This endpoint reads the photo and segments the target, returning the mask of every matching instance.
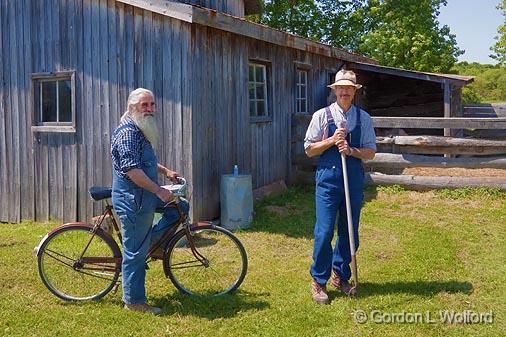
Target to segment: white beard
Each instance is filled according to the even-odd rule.
[[[157,147],[158,137],[158,129],[155,117],[148,115],[144,116],[140,113],[132,113],[131,117],[135,124],[140,128],[147,140],[151,143],[153,147]]]

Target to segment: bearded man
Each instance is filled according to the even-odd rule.
[[[155,115],[155,107],[154,96],[152,92],[143,88],[138,88],[131,92],[128,98],[127,109],[112,136],[111,150],[113,169],[112,203],[121,223],[122,240],[123,245],[122,278],[123,300],[126,309],[137,311],[159,314],[162,309],[151,306],[146,303],[145,285],[145,259],[150,247],[152,238],[161,236],[166,228],[178,220],[177,210],[173,208],[166,208],[159,222],[153,227],[153,219],[156,208],[162,207],[175,198],[169,190],[160,187],[157,180],[157,173],[163,174],[174,182],[179,174],[158,163],[154,149],[157,143],[158,133]],[[181,200],[183,210],[188,213],[188,204]]]

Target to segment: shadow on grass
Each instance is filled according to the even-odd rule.
[[[256,294],[239,290],[233,294],[216,297],[192,297],[177,293],[163,297],[153,301],[153,305],[160,307],[162,311],[161,315],[170,315],[175,314],[184,316],[188,315],[202,317],[211,320],[221,318],[228,318],[236,316],[237,313],[252,310],[263,310],[269,308],[269,302],[258,300],[258,296],[263,296],[266,294]]]
[[[359,283],[359,298],[381,295],[409,294],[424,297],[432,297],[439,293],[457,293],[468,294],[472,293],[473,285],[469,282],[465,282],[453,280],[447,281],[423,281],[401,282],[371,283],[369,282]]]

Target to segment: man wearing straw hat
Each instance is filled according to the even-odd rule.
[[[340,70],[335,77],[335,82],[328,86],[335,92],[336,102],[315,112],[306,133],[304,145],[306,155],[310,157],[319,156],[318,164],[316,172],[316,219],[314,234],[313,262],[310,269],[310,273],[312,277],[311,290],[313,300],[320,304],[326,304],[330,303],[326,287],[327,282],[331,277],[331,284],[349,296],[351,288],[349,281],[351,274],[350,262],[351,258],[347,222],[345,195],[341,154],[345,154],[348,174],[350,201],[356,247],[358,247],[358,233],[359,219],[363,200],[364,174],[362,160],[369,160],[374,158],[376,150],[375,135],[371,118],[368,113],[353,105],[353,101],[356,91],[363,86],[356,83],[356,74],[350,70]],[[331,244],[336,217],[338,217],[337,231],[338,235],[334,249]]]

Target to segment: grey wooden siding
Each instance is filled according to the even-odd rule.
[[[185,175],[191,175],[191,144],[187,144],[191,131],[191,110],[188,72],[191,56],[189,45],[190,26],[182,22],[108,0],[81,1],[41,0],[5,0],[0,2],[1,49],[0,74],[0,129],[0,190],[1,196],[0,221],[17,222],[22,219],[51,220],[87,220],[101,208],[99,204],[91,202],[87,190],[92,185],[111,185],[110,135],[125,108],[128,92],[140,86],[152,89],[157,97],[160,122],[164,129],[158,152],[162,161]],[[73,69],[76,77],[76,133],[34,133],[30,132],[33,108],[30,73],[53,72]]]
[[[194,52],[193,57],[193,138],[194,184],[193,199],[206,202],[193,204],[195,214],[208,219],[219,216],[219,183],[221,175],[231,173],[234,164],[238,164],[240,171],[252,174],[253,189],[289,177],[291,151],[290,140],[291,116],[295,111],[295,71],[297,62],[311,65],[309,73],[309,108],[311,112],[324,106],[327,98],[327,77],[341,64],[335,59],[318,56],[310,53],[282,47],[207,27],[196,26],[192,42]],[[270,115],[272,120],[265,122],[250,122],[248,102],[248,65],[250,60],[266,62],[270,68]]]
[[[219,216],[219,190],[221,174],[230,173],[234,164],[238,164],[241,171],[252,174],[254,188],[289,177],[291,166],[290,121],[295,109],[295,71],[297,62],[309,65],[309,110],[314,111],[326,104],[328,76],[339,67],[339,60],[196,24],[191,24],[112,0],[2,0],[0,4],[0,81],[0,199],[0,221],[18,222],[22,219],[71,221],[88,220],[100,210],[101,205],[90,200],[87,189],[92,185],[111,185],[110,136],[125,109],[128,93],[137,86],[154,90],[162,136],[157,152],[160,161],[189,178],[194,220],[209,219]],[[33,132],[29,129],[33,124],[33,102],[30,73],[73,71],[75,75],[76,133]],[[248,106],[248,64],[250,60],[264,60],[270,67],[270,121],[251,123]]]

